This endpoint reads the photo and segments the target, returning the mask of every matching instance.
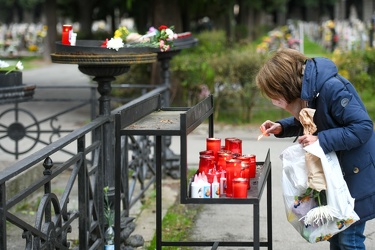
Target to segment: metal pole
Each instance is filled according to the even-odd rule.
[[[114,193],[115,179],[114,156],[114,132],[113,123],[106,123],[103,127],[103,144],[102,151],[103,149],[104,179],[104,186],[109,186],[108,192],[108,196],[110,204],[114,204]],[[116,78],[112,76],[96,76],[93,80],[98,83],[97,89],[100,94],[99,101],[99,116],[109,116],[111,113],[111,96],[110,98],[111,90],[111,82]]]
[[[156,136],[156,155],[156,207],[156,249],[161,250],[162,240],[162,174],[161,167],[162,161],[161,157],[162,151],[161,149],[162,145],[162,137],[160,136]]]

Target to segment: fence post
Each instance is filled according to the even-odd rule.
[[[2,183],[0,186],[0,202],[1,200],[0,209],[0,249],[7,249],[7,241],[6,220],[6,201],[6,187],[5,183]]]

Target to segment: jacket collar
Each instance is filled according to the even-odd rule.
[[[315,58],[306,61],[306,64],[302,82],[301,99],[310,102],[319,96],[319,93],[323,86],[325,82],[329,79],[333,77],[338,73],[336,65],[330,60],[326,58]]]

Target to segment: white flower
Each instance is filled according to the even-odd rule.
[[[165,31],[168,36],[168,39],[173,40],[175,38],[174,33],[171,29],[167,28]]]
[[[10,66],[7,62],[3,61],[0,60],[0,68],[6,68]]]
[[[110,49],[115,49],[116,51],[120,50],[118,49],[124,47],[124,44],[122,38],[118,37],[119,38],[111,38],[107,43],[107,48]]]
[[[15,67],[16,67],[16,70],[23,70],[24,68],[24,67],[21,61],[18,61]]]
[[[8,74],[14,70],[22,70],[24,69],[23,65],[21,61],[18,61],[16,65],[13,67],[7,70],[8,71],[4,74]],[[0,60],[0,68],[9,68],[10,66],[7,62],[3,61]]]

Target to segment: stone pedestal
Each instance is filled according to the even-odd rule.
[[[34,93],[35,85],[27,85],[23,84],[22,77],[22,72],[18,71],[12,71],[8,73],[5,71],[0,71],[0,104],[6,104],[26,101],[32,98]]]

